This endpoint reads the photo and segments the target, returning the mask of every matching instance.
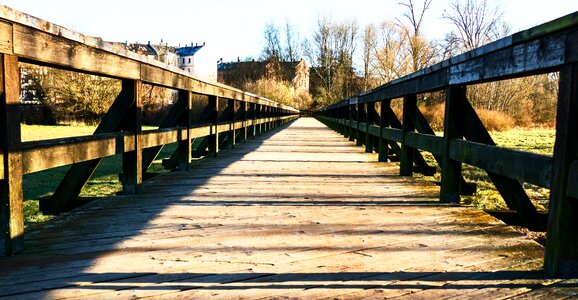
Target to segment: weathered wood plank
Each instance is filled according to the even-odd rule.
[[[450,140],[450,157],[455,160],[463,162],[500,175],[530,183],[543,187],[549,188],[551,183],[552,158],[548,156],[519,151],[488,145],[460,140]]]
[[[578,158],[578,123],[576,119],[578,112],[578,64],[572,64],[564,67],[560,72],[556,127],[556,139],[554,147],[554,157],[552,171],[548,226],[548,238],[546,242],[545,267],[546,272],[552,276],[567,276],[576,277],[578,273],[578,210],[576,204],[576,198],[570,198],[567,194],[568,186],[576,185],[576,182],[569,182],[569,172],[571,164]]]
[[[0,182],[0,256],[13,255],[23,250],[24,219],[23,210],[23,197],[22,184],[23,168],[22,164],[20,114],[19,108],[20,100],[20,74],[17,57],[12,55],[0,54],[0,147],[2,152],[3,166],[3,178]]]
[[[426,151],[432,153],[436,155],[441,155],[443,146],[443,138],[438,136],[426,134],[422,134],[414,132],[406,133],[405,142],[410,146],[414,148]]]
[[[119,153],[117,147],[117,134],[108,134],[88,137],[68,138],[35,142],[30,142],[22,143],[22,150],[23,170],[24,174],[36,172],[67,165],[101,158],[114,155]],[[122,152],[125,152],[123,147]]]
[[[12,25],[9,23],[5,23],[7,22],[0,21],[0,53],[7,54],[13,54],[13,34]]]

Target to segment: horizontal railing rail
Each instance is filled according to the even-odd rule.
[[[462,162],[485,170],[510,209],[517,214],[523,225],[534,230],[547,230],[545,269],[550,275],[578,273],[578,155],[578,12],[525,31],[520,32],[487,45],[447,60],[353,97],[328,106],[316,112],[318,118],[360,145],[364,144],[368,152],[375,151],[379,153],[379,162],[394,158],[400,160],[400,175],[410,176],[416,171],[430,174],[432,169],[423,158],[420,150],[432,153],[441,170],[441,182],[440,201],[458,203],[461,195],[472,191],[472,185],[467,183],[462,176]],[[508,149],[496,145],[467,98],[466,89],[471,85],[546,73],[559,72],[559,88],[554,155],[550,156]],[[437,91],[445,91],[444,136],[436,136],[424,116],[417,107],[417,95]],[[551,189],[547,223],[536,209],[525,192],[521,182]],[[402,121],[398,118],[391,107],[391,100],[403,97]],[[380,103],[379,114],[375,104]]]
[[[68,165],[72,165],[51,197],[40,201],[40,208],[46,214],[57,214],[83,203],[76,200],[102,159],[114,155],[122,155],[122,194],[138,193],[147,170],[164,145],[177,143],[177,149],[163,164],[166,168],[187,170],[193,157],[216,156],[219,150],[293,120],[299,116],[299,110],[226,85],[199,79],[178,68],[130,51],[120,44],[105,42],[99,38],[89,37],[7,7],[0,4],[0,149],[0,180],[1,186],[0,225],[2,229],[0,237],[0,256],[13,254],[22,250],[24,233],[22,175]],[[120,92],[98,126],[93,135],[59,139],[25,142],[21,142],[20,92],[21,84],[20,63],[24,63],[118,79],[123,84]],[[143,84],[173,89],[179,95],[166,117],[155,130],[143,130],[141,118],[143,107],[141,94]],[[193,106],[200,102],[205,111],[193,117]]]

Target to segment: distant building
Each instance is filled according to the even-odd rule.
[[[176,66],[189,73],[195,76],[195,55],[201,48],[205,46],[205,42],[201,45],[196,44],[191,46],[179,47],[169,46],[166,44],[154,45],[149,42],[148,44],[132,43],[134,44],[125,44],[125,47],[129,50],[148,57],[154,59],[158,60],[169,65]]]
[[[178,67],[186,71],[191,74],[195,74],[195,54],[206,44],[204,43],[201,45],[194,44],[196,45],[194,47],[191,43],[191,46],[187,46],[176,49],[175,53],[178,55]]]
[[[241,88],[244,82],[256,81],[262,78],[269,78],[280,77],[280,79],[291,82],[294,89],[308,93],[310,88],[310,68],[302,58],[300,61],[288,62],[279,62],[274,60],[265,62],[257,61],[250,61],[224,62],[220,60],[217,66],[217,81],[221,83]]]

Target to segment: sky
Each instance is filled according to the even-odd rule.
[[[377,23],[389,19],[400,18],[402,9],[398,0],[294,0],[287,1],[261,0],[208,0],[204,1],[190,0],[106,0],[90,1],[68,0],[0,0],[0,3],[83,34],[102,38],[108,41],[124,42],[157,43],[161,41],[177,46],[182,46],[205,42],[206,46],[197,53],[196,60],[197,66],[209,73],[216,67],[217,60],[234,61],[250,57],[258,59],[264,44],[263,32],[266,23],[272,23],[282,27],[289,21],[299,32],[301,38],[308,37],[318,18],[328,16],[337,21],[356,19],[361,27],[370,22]],[[568,14],[578,10],[578,0],[488,0],[498,2],[505,12],[504,17],[511,26],[514,32],[528,28]],[[430,38],[441,38],[453,28],[441,17],[451,0],[434,0],[424,20],[424,33]]]

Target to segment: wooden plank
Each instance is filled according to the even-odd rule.
[[[3,155],[3,178],[0,182],[0,229],[0,256],[13,255],[23,250],[24,245],[24,225],[22,179],[23,173],[21,147],[21,134],[19,105],[20,91],[20,74],[17,57],[12,55],[0,54],[0,116],[0,145]]]
[[[7,54],[13,54],[13,34],[12,25],[9,23],[5,23],[7,22],[0,21],[0,53]]]
[[[116,144],[117,134],[110,134],[106,135],[101,135],[84,137],[70,138],[33,142],[22,143],[22,150],[23,170],[24,174],[27,174],[76,163],[92,160],[114,155],[118,153]]]
[[[450,157],[455,160],[504,176],[550,189],[551,180],[552,158],[548,156],[519,151],[488,145],[460,140],[450,140]]]
[[[83,71],[121,78],[130,79],[140,79],[140,64],[133,60],[126,59],[122,57],[102,50],[98,50],[78,42],[72,41],[62,37],[56,36],[46,33],[18,24],[14,24],[14,54],[34,61]]]
[[[436,155],[441,155],[443,151],[443,138],[434,135],[424,134],[414,132],[406,133],[405,142],[407,144],[411,147],[422,150],[427,151]]]
[[[283,131],[275,131],[219,154],[219,159],[196,160],[191,171],[166,173],[144,184],[141,195],[111,198],[78,210],[55,223],[53,227],[28,237],[26,253],[0,261],[0,296],[13,295],[22,299],[65,298],[153,298],[157,299],[192,298],[353,298],[391,296],[450,298],[486,289],[499,289],[503,299],[517,294],[520,289],[543,288],[547,290],[551,281],[535,275],[540,269],[543,248],[518,232],[478,210],[457,206],[439,205],[436,200],[439,187],[415,178],[400,178],[394,164],[374,163],[377,155],[366,153],[311,119],[302,118]],[[562,286],[563,291],[573,297],[572,288]]]
[[[576,208],[576,198],[570,198],[567,194],[568,186],[576,185],[576,182],[569,182],[569,172],[571,164],[577,159],[578,147],[578,123],[576,119],[578,112],[578,64],[572,64],[564,67],[560,72],[556,127],[556,139],[554,147],[554,155],[552,171],[548,226],[548,238],[546,242],[546,249],[544,266],[546,273],[552,276],[569,276],[576,277],[578,273],[578,212]]]

